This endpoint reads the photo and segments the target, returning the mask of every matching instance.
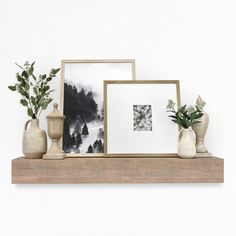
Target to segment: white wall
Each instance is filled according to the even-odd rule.
[[[96,235],[107,236],[153,235],[170,236],[174,235],[183,236],[236,235],[236,198],[235,172],[236,158],[233,154],[233,145],[235,145],[235,107],[236,95],[235,91],[236,63],[236,1],[228,0],[142,0],[138,1],[126,0],[60,0],[42,0],[38,1],[26,0],[0,0],[0,50],[1,70],[0,81],[1,123],[0,192],[0,235],[45,236],[79,235],[88,236]],[[11,185],[11,159],[21,155],[21,142],[23,125],[27,118],[24,108],[18,104],[19,96],[7,90],[7,85],[14,83],[17,69],[13,62],[22,63],[26,60],[35,61],[39,72],[47,72],[52,66],[59,67],[61,59],[80,59],[84,58],[136,58],[137,79],[174,79],[181,80],[182,102],[191,104],[200,93],[207,102],[207,110],[211,119],[207,140],[208,147],[215,155],[225,158],[225,184],[184,184],[118,185],[47,185],[19,186]],[[59,77],[52,86],[58,89],[54,99],[59,100]],[[42,125],[45,129],[45,112],[42,116]]]

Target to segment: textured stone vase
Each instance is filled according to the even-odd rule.
[[[195,133],[190,126],[188,129],[182,129],[179,134],[178,152],[178,156],[182,158],[194,158],[196,155],[196,148],[195,144],[196,142],[196,137]]]
[[[47,139],[46,132],[39,127],[39,120],[37,119],[34,119],[27,121],[25,125],[25,128],[23,136],[23,152],[26,158],[42,158],[43,154],[46,152],[47,148]],[[30,123],[31,124],[30,128],[28,128],[28,124]]]
[[[196,134],[196,147],[197,153],[208,153],[208,150],[204,143],[205,136],[208,128],[209,122],[209,118],[208,114],[204,112],[203,116],[197,120],[201,121],[199,122],[201,123],[195,124],[192,127]]]

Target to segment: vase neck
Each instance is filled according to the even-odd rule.
[[[187,131],[192,130],[192,127],[191,126],[187,128],[182,128],[182,131]]]
[[[39,127],[39,119],[32,119],[31,122],[31,128],[35,128]]]

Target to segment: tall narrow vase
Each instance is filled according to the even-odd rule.
[[[197,120],[201,121],[199,122],[201,123],[194,124],[192,127],[196,134],[196,145],[197,157],[209,157],[213,155],[209,153],[208,154],[208,149],[205,144],[204,142],[206,133],[208,128],[209,122],[209,118],[208,114],[204,112],[203,116]]]
[[[39,120],[37,119],[34,119],[27,121],[25,125],[25,128],[23,136],[23,152],[26,158],[42,158],[43,154],[46,152],[47,148],[47,141],[46,132],[39,127]],[[30,123],[31,127],[27,129],[29,123]]]
[[[203,114],[204,115],[197,120],[200,122],[193,125],[192,124],[192,129],[195,131],[196,135],[196,150],[197,152],[196,157],[210,157],[213,155],[210,153],[208,153],[208,150],[204,142],[205,136],[208,128],[209,122],[209,117],[207,113],[205,112],[204,111],[205,101],[202,100],[201,96],[198,96],[197,100],[196,101],[196,106]]]

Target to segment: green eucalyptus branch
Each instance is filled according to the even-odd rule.
[[[60,68],[55,69],[51,69],[51,70],[48,76],[47,74],[39,75],[37,78],[34,74],[34,66],[35,62],[31,63],[25,62],[24,67],[16,63],[16,65],[22,70],[16,74],[17,82],[15,85],[7,86],[11,91],[15,91],[21,94],[21,98],[20,103],[27,108],[27,114],[33,119],[39,118],[41,112],[47,108],[48,104],[52,102],[53,99],[49,95],[55,90],[50,90],[49,82],[53,79],[60,70]]]

